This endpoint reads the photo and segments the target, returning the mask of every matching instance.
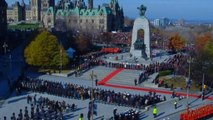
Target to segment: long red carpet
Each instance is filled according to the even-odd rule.
[[[149,92],[149,91],[158,93],[167,94],[172,94],[172,91],[164,90],[155,89],[151,88],[145,88],[134,86],[119,85],[115,84],[111,84],[107,83],[108,81],[118,74],[124,70],[123,68],[119,68],[117,69],[108,75],[100,81],[97,83],[100,85],[111,87],[115,88],[128,89],[132,90],[145,91]],[[199,98],[201,96],[198,94],[188,94],[189,97]],[[183,96],[187,96],[187,93],[182,92],[178,92],[175,94]],[[208,97],[204,99],[213,100],[213,97]]]
[[[149,91],[159,93],[168,94],[172,94],[172,91],[162,90],[155,89],[149,88],[144,88],[131,86],[121,85],[110,84],[107,83],[103,85],[105,86],[117,88],[128,89],[132,90],[147,91],[148,92]],[[188,94],[189,97],[199,98],[200,96],[201,95],[195,94]],[[177,95],[186,96],[187,96],[187,93],[181,92],[177,92]],[[213,97],[208,97],[205,99],[212,100],[213,100]]]
[[[119,68],[117,69],[108,75],[100,81],[97,83],[100,85],[104,85],[105,84],[111,79],[125,69],[122,68]]]

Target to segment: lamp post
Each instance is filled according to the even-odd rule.
[[[9,51],[8,49],[9,53],[9,62],[10,72],[12,69],[12,57],[10,49]]]
[[[207,61],[204,61],[204,62],[202,66],[202,73],[203,71],[202,80],[202,93],[201,96],[203,101],[205,97],[204,98],[205,94],[205,87],[204,89],[205,83],[204,85],[205,79],[205,71],[208,64]]]
[[[7,45],[5,41],[3,45],[5,56],[7,52],[7,50],[8,45]]]
[[[60,74],[62,71],[63,63],[62,58],[63,56],[62,51],[63,53],[62,48],[62,44],[60,39]]]
[[[97,76],[95,75],[93,69],[91,74],[90,74],[92,81],[92,88],[91,92],[92,90],[91,95],[91,102],[92,100],[91,104],[92,103],[91,107],[91,111],[92,115],[91,114],[92,120],[93,120],[93,116],[94,112],[93,114],[94,110],[93,112],[94,107],[93,109],[94,102],[93,98],[94,100],[94,95],[93,88],[94,88],[93,81],[95,76],[97,79]]]
[[[205,75],[203,71],[202,85],[202,96],[201,94],[202,100],[204,100],[204,79]]]
[[[191,55],[188,62],[189,62],[189,71],[187,72],[189,72],[188,76],[187,87],[187,113],[189,110],[189,105],[188,100],[189,102],[188,98],[189,100],[189,86],[188,85],[190,81],[190,77],[191,67]]]
[[[60,48],[60,72],[62,72],[62,65],[63,67],[62,58],[62,48]]]

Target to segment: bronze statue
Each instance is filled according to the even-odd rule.
[[[140,16],[144,16],[147,8],[145,7],[147,6],[141,5],[142,6],[138,7]]]

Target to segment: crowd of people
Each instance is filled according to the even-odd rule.
[[[92,88],[91,87],[87,87],[74,84],[63,83],[48,81],[38,79],[26,78],[18,84],[18,88],[22,90],[30,90],[36,92],[45,93],[69,98],[85,100],[86,99],[90,99],[93,92],[94,101],[109,104],[113,104],[123,106],[137,107],[141,108],[148,105],[155,104],[164,100],[163,96],[159,95],[158,95],[154,92],[149,92],[148,94],[144,95],[138,95],[126,93],[116,92],[112,90],[105,90],[97,87],[92,90]]]
[[[184,75],[186,74],[186,71],[184,66],[188,65],[187,64],[186,61],[187,63],[187,57],[189,57],[183,54],[177,54],[175,55],[171,58],[168,59],[161,63],[154,63],[149,65],[145,67],[144,72],[139,75],[139,83],[140,83],[147,79],[149,75],[153,74],[153,73],[162,71],[169,70],[175,75],[175,74]]]
[[[76,109],[76,105],[74,103],[71,105],[65,103],[67,102],[63,101],[61,102],[57,101],[48,99],[50,98],[40,96],[39,98],[36,94],[33,96],[28,95],[27,98],[27,104],[31,105],[30,106],[30,110],[26,105],[24,109],[20,109],[18,114],[17,116],[14,112],[13,115],[12,113],[11,120],[38,120],[42,119],[46,120],[48,119],[63,120],[63,115],[64,113],[69,111],[73,111]],[[4,120],[7,120],[6,116],[4,116]]]
[[[94,65],[101,65],[107,67],[118,68],[131,69],[136,70],[140,70],[143,71],[139,74],[138,81],[137,83],[139,84],[146,80],[149,76],[150,75],[156,72],[167,70],[171,70],[174,74],[178,74],[185,75],[187,71],[186,69],[185,71],[186,65],[187,67],[187,62],[188,56],[183,54],[176,54],[171,58],[167,59],[163,62],[160,63],[158,62],[147,65],[139,64],[130,64],[115,62],[110,62],[104,61],[99,59],[96,63],[98,63]]]
[[[126,93],[116,92],[112,90],[105,90],[98,87],[92,89],[91,87],[68,83],[56,82],[26,77],[17,83],[16,87],[16,91],[20,94],[24,90],[42,93],[45,93],[53,95],[75,99],[83,100],[87,99],[91,99],[91,96],[93,93],[94,101],[106,104],[111,104],[121,106],[126,106],[130,107],[141,108],[158,103],[158,102],[165,101],[165,96],[158,95],[154,92],[150,92],[145,95],[139,95]],[[175,55],[171,58],[164,62],[160,63],[154,63],[147,66],[140,64],[131,64],[113,63],[104,61],[99,58],[99,54],[93,57],[89,56],[84,57],[87,58],[77,71],[86,70],[84,69],[89,69],[94,66],[100,65],[108,67],[112,67],[130,69],[143,70],[139,76],[138,81],[139,84],[150,75],[156,72],[166,70],[170,70],[180,74],[185,74],[181,69],[181,65],[186,64],[187,56],[180,54]],[[31,105],[31,110],[30,108],[29,112],[26,106],[23,112],[21,108],[18,116],[14,113],[12,114],[11,119],[42,119],[50,118],[57,119],[63,119],[63,112],[70,108],[74,111],[76,104],[71,105],[67,104],[63,101],[63,102],[56,101],[52,101],[47,98],[41,97],[37,99],[36,95],[34,96],[27,96],[27,103]],[[126,112],[118,114],[119,113],[114,113],[114,120],[139,120],[139,112],[132,110]],[[6,120],[6,117],[3,118]]]
[[[136,109],[131,109],[127,111],[119,113],[117,113],[117,108],[114,108],[113,112],[114,118],[114,120],[140,120],[140,115],[139,111],[135,110]]]

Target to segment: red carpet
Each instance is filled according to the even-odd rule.
[[[119,68],[117,69],[108,75],[100,81],[97,83],[100,85],[104,85],[105,84],[111,79],[119,73],[124,70],[123,68]]]
[[[104,84],[104,86],[112,87],[117,88],[127,89],[134,90],[145,91],[150,92],[148,91],[159,93],[168,94],[172,94],[172,91],[160,90],[149,88],[145,88],[130,86],[121,85],[109,84]],[[188,94],[189,97],[199,98],[200,96],[201,95],[195,94]],[[186,96],[187,96],[187,93],[181,92],[177,92],[177,95]],[[208,97],[205,99],[212,100],[213,100],[213,97]]]

